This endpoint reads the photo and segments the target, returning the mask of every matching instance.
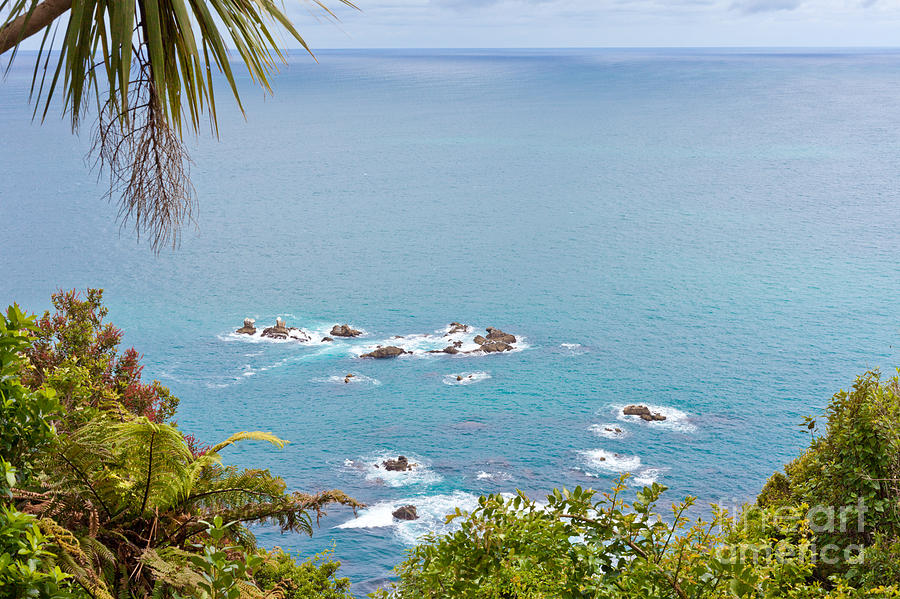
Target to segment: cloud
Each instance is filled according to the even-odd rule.
[[[802,0],[738,0],[733,3],[731,7],[733,10],[737,10],[745,14],[755,14],[768,12],[785,11],[789,11],[794,10],[801,5]]]

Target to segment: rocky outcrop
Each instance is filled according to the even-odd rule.
[[[412,353],[395,346],[380,347],[379,345],[374,351],[359,356],[362,358],[375,358],[379,359],[392,358],[405,354]]]
[[[415,506],[411,505],[403,506],[392,512],[393,517],[402,520],[410,521],[418,519],[417,511]]]
[[[294,327],[287,327],[285,323],[281,318],[277,318],[275,326],[264,329],[261,336],[274,339],[286,339],[291,338],[303,342],[307,342],[311,340],[309,336],[303,331]]]
[[[239,334],[244,334],[251,335],[255,334],[257,330],[255,326],[255,321],[250,318],[244,318],[244,326],[235,331]]]
[[[477,335],[473,340],[476,344],[481,345],[487,343],[487,339],[483,336],[481,335]]]
[[[401,455],[395,460],[391,459],[383,461],[382,464],[385,470],[390,471],[406,472],[415,469],[418,465],[418,464],[411,462],[405,456]]]
[[[332,342],[335,340],[331,337],[329,337],[327,336],[322,338],[321,342]]]
[[[448,346],[443,349],[437,350],[429,350],[428,353],[437,353],[456,354],[460,353],[458,347],[461,346],[461,342],[457,342],[452,345]]]
[[[506,351],[510,351],[514,349],[510,344],[500,341],[488,341],[488,342],[481,344],[478,350],[473,351],[479,351],[487,353],[497,353]]]
[[[464,333],[469,331],[469,325],[463,324],[458,322],[454,322],[449,325],[449,331],[444,335],[447,336],[452,335],[458,333]]]
[[[342,325],[335,325],[330,332],[330,336],[341,337],[356,337],[362,334],[362,332],[358,330],[352,329],[347,323]]]
[[[508,334],[499,329],[492,327],[487,327],[486,330],[488,332],[487,339],[491,341],[495,341],[509,344],[513,344],[517,342],[515,335]]]
[[[655,421],[666,421],[666,416],[656,412],[652,412],[647,406],[641,405],[628,405],[623,410],[623,415],[628,415],[639,416],[642,420],[650,422]]]

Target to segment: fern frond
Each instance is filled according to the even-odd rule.
[[[249,432],[243,431],[234,434],[224,441],[212,446],[209,451],[211,453],[217,453],[223,449],[238,442],[246,440],[255,440],[266,441],[281,449],[289,443],[289,441],[283,440],[271,433],[256,431]]]

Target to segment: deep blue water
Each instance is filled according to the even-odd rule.
[[[104,287],[111,318],[145,356],[147,376],[160,379],[182,399],[177,421],[183,429],[211,442],[246,428],[271,431],[294,442],[282,451],[252,442],[226,451],[230,462],[271,468],[297,490],[340,488],[372,506],[351,529],[352,513],[335,509],[311,539],[262,528],[260,541],[310,553],[333,546],[360,593],[371,590],[401,558],[403,550],[453,505],[470,505],[475,494],[520,488],[538,496],[557,486],[608,486],[617,466],[670,486],[671,501],[692,493],[704,502],[752,499],[770,473],[797,453],[808,439],[797,425],[868,367],[894,371],[900,338],[900,187],[900,54],[895,52],[605,51],[427,51],[321,52],[318,64],[298,53],[276,79],[274,97],[266,98],[243,80],[246,122],[220,90],[220,139],[191,139],[200,210],[180,249],[155,256],[114,223],[116,208],[100,199],[104,188],[84,162],[90,136],[73,137],[54,115],[42,126],[30,122],[28,56],[22,57],[0,86],[0,301],[42,311],[56,288]],[[490,356],[408,356],[391,361],[362,361],[354,355],[395,335],[435,335],[402,340],[411,347],[443,347],[439,332],[451,321],[502,328],[523,338],[522,351]],[[333,345],[253,342],[229,335],[249,315],[266,327],[277,317],[320,334],[340,321],[365,329],[366,337]],[[382,477],[370,466],[382,456],[401,452],[428,468],[413,476]],[[634,401],[666,409],[669,421],[654,425],[616,419],[616,407]],[[415,502],[424,519],[414,524],[390,524],[389,508]],[[444,384],[450,373],[487,373],[468,386]],[[626,431],[623,439],[602,437],[607,422]],[[360,382],[343,384],[345,373],[355,373]]]

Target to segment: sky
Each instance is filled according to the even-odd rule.
[[[359,12],[341,5],[335,0],[325,0],[340,18],[340,23],[327,22],[311,13],[302,2],[287,0],[288,12],[307,41],[315,48],[416,48],[599,47],[811,46],[816,47],[855,46],[895,47],[900,44],[900,0],[356,0]]]
[[[900,47],[900,0],[354,0],[359,10],[340,4],[340,0],[321,0],[334,11],[339,20],[324,18],[322,11],[312,11],[310,0],[283,0],[287,13],[312,49],[417,48],[705,47]],[[40,34],[24,41],[23,50],[35,50],[40,46]],[[285,47],[298,47],[297,41],[282,36]]]

